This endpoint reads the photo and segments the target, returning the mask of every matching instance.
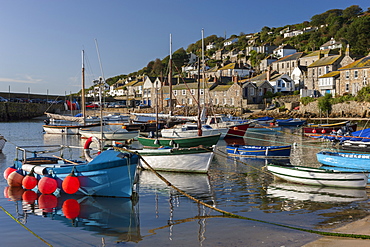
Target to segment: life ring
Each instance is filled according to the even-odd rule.
[[[143,124],[143,125],[140,126],[140,131],[144,132],[147,131],[147,126]]]
[[[84,154],[85,158],[89,163],[93,158],[91,157],[90,150],[90,144],[93,142],[97,144],[100,149],[101,145],[100,147],[100,141],[97,137],[93,136],[95,137],[89,137],[86,141],[84,145]],[[98,155],[100,152],[99,150]]]

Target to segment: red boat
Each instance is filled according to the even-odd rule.
[[[243,138],[249,126],[249,123],[241,123],[243,124],[239,124],[231,126],[228,129],[228,131],[224,138]]]
[[[331,134],[339,132],[337,131],[342,131],[344,135],[345,132],[352,132],[357,130],[357,123],[352,124],[343,122],[345,124],[341,125],[334,124],[320,125],[315,125],[304,127],[303,128],[303,132],[306,134]]]

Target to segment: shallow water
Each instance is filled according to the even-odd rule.
[[[16,199],[21,197],[23,190],[7,190],[7,182],[0,178],[0,190],[10,194],[13,201],[0,194],[0,237],[2,246],[48,246],[115,246],[119,245],[132,246],[290,246],[301,246],[320,237],[316,234],[291,229],[286,226],[325,231],[332,231],[337,227],[364,217],[369,214],[368,190],[328,189],[277,182],[263,169],[265,161],[257,159],[231,158],[225,155],[225,141],[221,140],[217,146],[218,152],[214,159],[208,175],[196,174],[162,173],[170,182],[193,197],[219,209],[244,217],[249,219],[231,218],[193,201],[167,186],[149,171],[142,171],[136,188],[137,198],[132,200],[115,198],[65,196],[44,198],[38,197],[34,204],[28,204]],[[84,142],[75,136],[43,135],[41,121],[0,123],[0,132],[8,141],[0,157],[0,169],[1,173],[11,164],[15,156],[15,145],[42,145],[61,144],[82,146]],[[303,137],[297,129],[285,129],[280,133],[248,134],[246,140],[248,144],[263,145],[295,144],[291,158],[292,164],[318,166],[315,155],[326,143]],[[68,199],[75,199],[79,204],[79,211],[66,211],[64,207]],[[38,208],[43,201],[56,203],[52,211],[42,210]]]

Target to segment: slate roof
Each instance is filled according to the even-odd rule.
[[[299,59],[300,58],[304,55],[304,52],[296,52],[296,53],[289,55],[286,56],[272,63],[281,62],[290,61]]]
[[[354,62],[340,68],[338,70],[354,69],[365,68],[369,68],[370,66],[370,55],[367,56],[355,61]]]
[[[323,78],[338,77],[340,75],[340,71],[333,71],[331,72],[330,72],[326,74],[319,77],[319,78]]]
[[[335,56],[331,56],[323,57],[309,65],[308,68],[323,66],[335,64],[334,63],[337,61],[344,56],[338,55],[333,55]]]

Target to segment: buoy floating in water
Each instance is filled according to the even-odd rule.
[[[53,212],[53,210],[56,206],[57,208],[57,198],[55,195],[47,194],[42,194],[38,199],[38,204],[40,209],[41,209],[45,212]]]
[[[72,172],[63,180],[62,185],[63,190],[68,194],[73,194],[77,192],[80,187],[80,183],[79,179],[74,173],[74,168],[73,166]]]
[[[7,182],[10,187],[22,187],[22,182],[24,178],[23,173],[22,175],[22,170],[16,170],[9,174],[9,176],[7,178]]]
[[[57,188],[57,181],[49,175],[41,178],[38,184],[38,188],[41,193],[44,194],[50,194],[54,193]]]

